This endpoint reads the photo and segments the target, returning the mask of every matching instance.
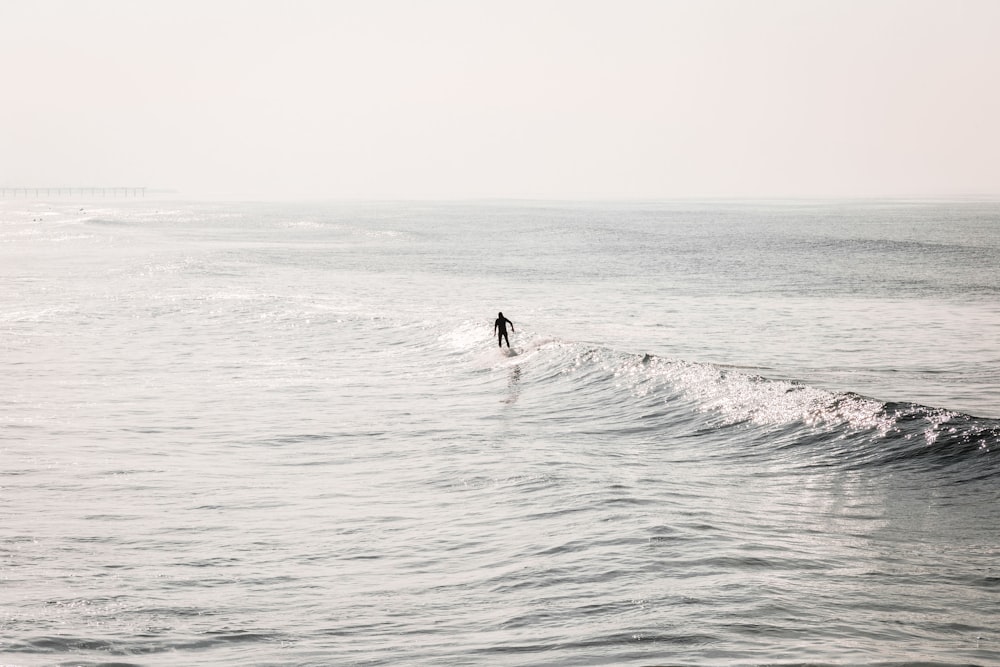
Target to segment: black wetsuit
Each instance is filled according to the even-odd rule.
[[[510,320],[506,318],[500,312],[500,316],[495,320],[495,331],[498,336],[498,347],[502,347],[502,342],[506,340],[508,348],[510,348],[510,344],[506,326],[509,322],[512,330],[514,329],[513,324]]]

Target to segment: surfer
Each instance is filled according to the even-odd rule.
[[[513,323],[509,319],[505,318],[502,312],[498,312],[498,317],[495,321],[494,331],[498,336],[498,347],[502,347],[502,341],[506,340],[508,348],[510,348],[509,338],[506,327],[509,323],[511,327],[511,331],[516,333]]]

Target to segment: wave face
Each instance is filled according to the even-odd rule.
[[[774,380],[741,369],[622,351],[538,337],[525,343],[515,356],[497,356],[497,368],[517,373],[518,382],[537,376],[538,385],[532,388],[543,398],[539,410],[552,408],[553,417],[559,419],[560,405],[593,424],[614,425],[626,434],[638,431],[670,441],[696,433],[708,441],[723,440],[730,449],[799,469],[835,467],[844,469],[889,466],[953,475],[956,481],[996,475],[1000,445],[1000,421],[912,403],[889,403],[854,393],[829,391],[795,381]]]

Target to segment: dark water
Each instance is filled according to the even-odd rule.
[[[1000,458],[1000,277],[1000,205],[988,202],[696,202],[661,204],[196,204],[144,202],[110,206],[4,202],[0,215],[0,574],[0,664],[422,664],[435,665],[1000,664]],[[498,352],[490,329],[498,309],[515,322],[512,354]]]

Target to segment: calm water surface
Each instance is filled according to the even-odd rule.
[[[513,665],[1000,664],[1000,270],[1000,204],[993,202],[826,202],[217,204],[149,201],[84,203],[0,201],[0,617],[0,664]],[[491,326],[499,309],[516,324],[511,354],[497,350]]]

